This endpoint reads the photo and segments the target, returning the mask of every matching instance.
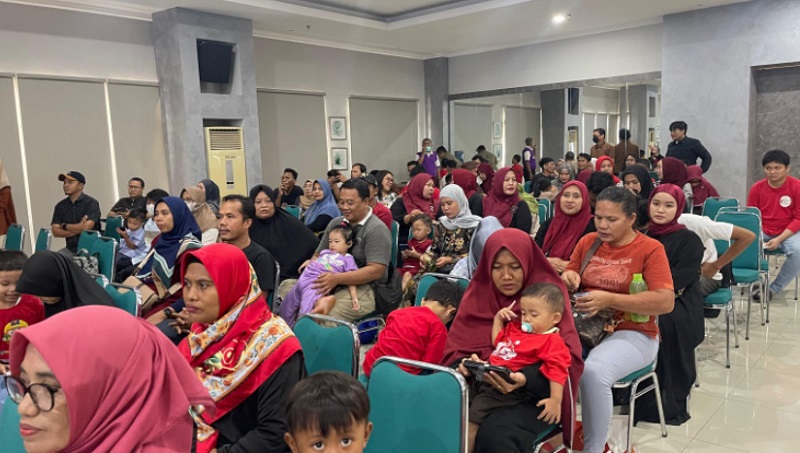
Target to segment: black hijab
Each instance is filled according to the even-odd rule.
[[[16,287],[18,293],[44,297],[61,297],[60,301],[55,304],[44,303],[46,318],[75,307],[86,305],[101,305],[114,306],[114,302],[102,287],[91,276],[65,256],[55,252],[45,250],[34,253],[23,267],[22,273]]]
[[[319,239],[298,219],[276,205],[274,215],[268,219],[262,219],[255,217],[249,231],[251,240],[265,248],[273,255],[280,265],[281,269],[281,279],[299,279],[299,267],[314,254],[319,243]],[[254,203],[257,196],[262,192],[272,199],[273,190],[269,186],[262,184],[253,187],[250,191],[249,196]]]
[[[220,203],[220,192],[219,188],[216,183],[209,179],[205,179],[201,181],[205,189],[206,201],[211,207],[214,213],[217,214],[219,209]]]
[[[619,176],[620,180],[624,182],[624,176],[627,174],[632,174],[638,178],[640,184],[641,190],[639,197],[644,200],[648,200],[653,189],[653,185],[650,173],[645,167],[639,164],[635,164],[626,168]]]

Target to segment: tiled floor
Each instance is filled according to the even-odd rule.
[[[769,325],[761,326],[757,304],[752,309],[750,340],[744,340],[746,299],[742,300],[736,290],[738,324],[740,331],[740,349],[731,348],[731,369],[725,369],[725,325],[723,317],[706,321],[707,333],[705,341],[698,349],[700,387],[693,390],[690,406],[692,420],[679,427],[668,426],[668,438],[661,438],[658,424],[641,423],[634,430],[633,437],[637,453],[684,452],[732,453],[739,452],[761,453],[800,452],[800,346],[800,312],[798,302],[793,299],[793,287],[772,301]]]

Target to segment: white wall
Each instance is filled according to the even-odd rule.
[[[648,26],[570,39],[450,58],[449,81],[451,94],[575,81],[647,73],[661,70],[662,50],[661,24]]]

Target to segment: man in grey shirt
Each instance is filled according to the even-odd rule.
[[[312,286],[321,294],[333,294],[337,297],[334,304],[317,303],[311,313],[324,314],[350,322],[361,318],[375,311],[375,296],[371,285],[375,282],[386,282],[388,278],[388,269],[391,258],[391,235],[380,219],[373,215],[368,203],[370,192],[368,184],[360,179],[350,179],[341,185],[339,206],[343,215],[332,220],[328,226],[311,261],[316,260],[321,252],[328,248],[328,234],[332,228],[344,222],[350,224],[354,231],[354,242],[350,252],[359,268],[355,271],[340,273],[323,273]],[[353,302],[346,285],[357,285],[358,310],[353,310]]]

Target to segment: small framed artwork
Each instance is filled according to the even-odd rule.
[[[503,145],[501,144],[494,144],[493,147],[493,153],[499,162],[502,162],[503,158],[502,156],[503,150]]]
[[[338,170],[344,170],[348,169],[348,164],[347,160],[348,148],[331,148],[331,156],[332,168]]]
[[[346,117],[335,117],[333,116],[329,117],[330,139],[333,140],[346,140],[347,138]]]
[[[500,122],[494,122],[493,125],[493,138],[497,139],[502,138],[502,123]]]

